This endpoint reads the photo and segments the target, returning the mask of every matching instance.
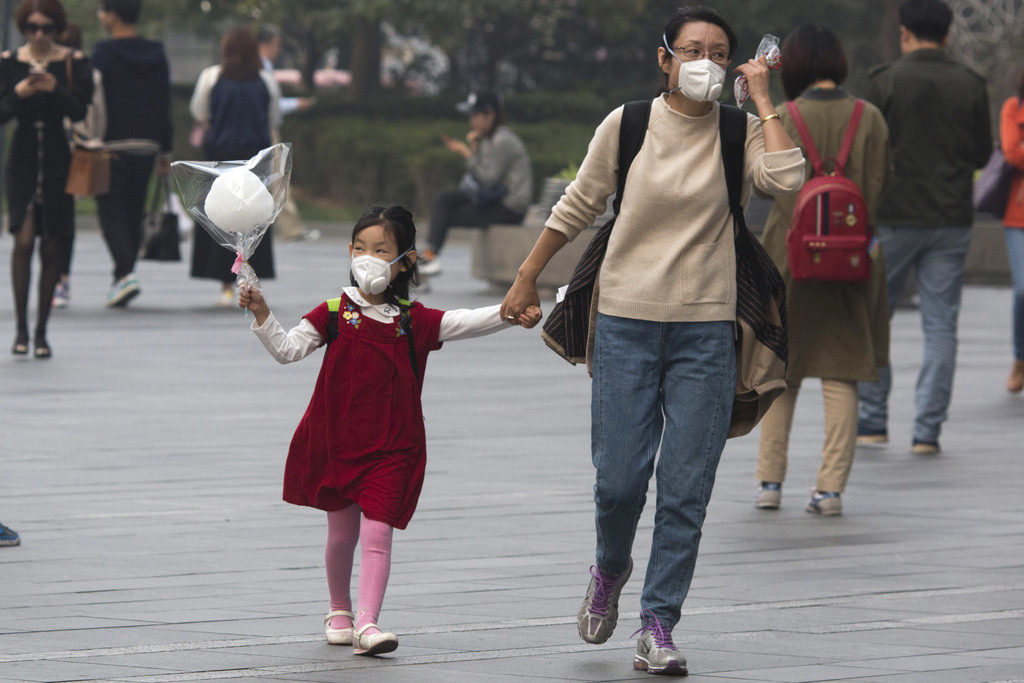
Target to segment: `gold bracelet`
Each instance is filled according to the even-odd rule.
[[[760,118],[762,125],[773,119],[780,119],[780,115],[778,113],[774,113]]]

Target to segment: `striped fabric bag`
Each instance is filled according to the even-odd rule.
[[[596,312],[592,311],[598,274],[607,248],[609,237],[620,208],[628,171],[644,140],[651,108],[651,100],[625,103],[620,124],[617,189],[613,205],[614,216],[598,230],[581,257],[566,288],[562,300],[555,305],[543,326],[541,335],[546,344],[560,356],[574,365],[588,360],[588,342],[592,331],[591,326],[596,320]]]

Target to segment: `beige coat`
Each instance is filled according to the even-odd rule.
[[[889,342],[889,318],[884,261],[880,255],[872,262],[872,277],[867,283],[797,283],[793,281],[787,263],[785,238],[797,197],[793,195],[776,197],[765,226],[762,241],[783,276],[787,289],[787,308],[789,327],[789,360],[787,380],[793,382],[808,376],[836,380],[878,381],[877,368],[888,364]],[[864,110],[844,174],[861,188],[874,226],[874,218],[882,188],[891,175],[892,164],[886,123],[879,110],[868,102]],[[835,91],[809,90],[796,100],[822,160],[837,154],[855,102],[854,98],[840,89]],[[778,107],[782,122],[790,136],[803,149],[803,145],[786,107]],[[806,172],[809,179],[814,171],[808,160]]]

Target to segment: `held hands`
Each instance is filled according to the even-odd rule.
[[[526,329],[530,329],[534,327],[539,323],[543,316],[542,312],[539,306],[533,305],[529,305],[522,313],[517,316],[507,314],[503,317],[508,324],[521,326]]]
[[[503,319],[512,324],[519,324],[528,329],[534,327],[540,320],[542,316],[539,297],[536,286],[530,282],[524,282],[521,277],[517,277],[502,303],[500,312]]]

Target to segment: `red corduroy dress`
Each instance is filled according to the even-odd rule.
[[[362,315],[358,306],[342,295],[338,320],[338,338],[328,346],[312,397],[292,439],[285,468],[284,501],[332,512],[357,502],[368,519],[384,522],[398,529],[405,529],[415,509],[423,482],[426,458],[425,430],[421,402],[421,385],[413,373],[407,338],[397,323],[384,324]],[[424,376],[428,353],[440,349],[439,334],[443,312],[414,303],[410,311],[420,379]],[[330,315],[326,301],[305,316],[326,340]]]

